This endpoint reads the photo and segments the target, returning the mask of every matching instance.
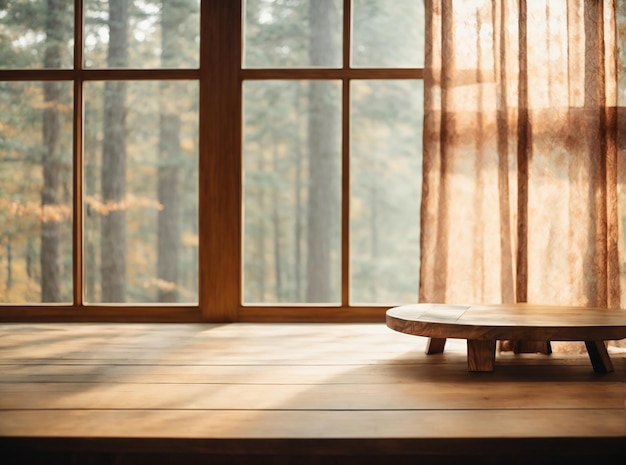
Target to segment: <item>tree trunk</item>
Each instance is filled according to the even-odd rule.
[[[258,275],[256,280],[258,283],[258,302],[266,303],[267,283],[267,277],[266,242],[266,218],[259,216],[258,226],[259,230],[257,234],[257,247],[259,259]],[[266,190],[262,185],[258,189],[258,194],[256,198],[258,203],[258,211],[266,213]],[[257,172],[262,173],[265,177],[265,153],[261,151],[259,158],[259,167]]]
[[[337,214],[339,202],[336,195],[338,168],[336,160],[336,152],[338,144],[337,127],[337,114],[333,107],[333,103],[326,93],[327,83],[318,81],[311,81],[309,89],[309,111],[308,134],[309,169],[308,222],[307,253],[307,301],[314,303],[328,302],[334,299],[331,293],[331,245],[333,237],[337,230]],[[309,14],[310,26],[310,61],[312,66],[324,66],[327,62],[326,55],[336,49],[333,26],[338,19],[332,0],[318,0],[310,2]]]
[[[283,287],[282,272],[281,235],[281,225],[279,209],[280,204],[278,187],[273,184],[271,192],[272,214],[273,249],[274,255],[274,266],[276,297],[276,302],[283,302],[285,299]],[[279,169],[278,164],[278,148],[274,146],[272,157],[272,169],[274,173],[278,173]]]
[[[43,182],[41,197],[42,209],[52,208],[59,203],[58,194],[60,161],[59,157],[60,117],[57,103],[61,101],[61,84],[57,82],[44,82],[43,87],[44,100],[45,104],[43,112],[43,137],[44,147],[42,160]],[[41,302],[59,302],[61,298],[61,279],[59,249],[59,240],[60,225],[58,221],[48,220],[44,216],[41,227],[41,252],[40,256],[41,270]],[[44,54],[44,68],[60,68],[65,33],[67,28],[63,21],[67,2],[63,0],[47,0],[47,13],[45,25],[46,37],[46,46]]]
[[[292,300],[295,302],[302,302],[304,298],[303,291],[302,277],[303,273],[302,264],[302,250],[303,224],[304,222],[302,193],[303,185],[303,167],[304,163],[302,149],[301,131],[297,130],[293,132],[293,145],[294,149],[296,178],[295,183],[295,202],[294,213],[295,221],[294,226],[295,248],[294,252],[295,258],[295,285]],[[301,116],[301,92],[302,86],[296,86],[294,102],[295,113],[300,120]],[[297,126],[299,129],[301,125],[298,120]]]
[[[180,153],[180,133],[181,121],[180,116],[172,105],[165,96],[162,100],[160,112],[160,128],[158,182],[158,199],[163,208],[158,215],[158,245],[157,274],[163,285],[159,287],[158,302],[175,302],[179,300],[177,288],[179,284],[180,226],[179,201]],[[162,32],[161,63],[164,68],[175,68],[178,64],[181,51],[179,28],[190,11],[186,2],[162,1],[161,26]]]
[[[158,302],[178,302],[179,258],[180,239],[179,224],[179,196],[178,192],[179,164],[176,159],[179,155],[180,147],[180,119],[178,115],[162,113],[160,119],[160,135],[159,150],[161,159],[158,170],[158,194],[159,202],[163,207],[158,216],[158,278],[164,282],[159,287]]]
[[[7,239],[6,248],[6,253],[7,273],[5,286],[7,291],[12,288],[12,237],[9,235]]]
[[[101,186],[103,202],[118,206],[122,204],[126,191],[126,112],[125,108],[126,94],[126,83],[122,81],[107,81],[105,85],[104,134],[101,174]],[[126,302],[126,251],[125,210],[115,208],[103,216],[101,226],[101,271],[102,301],[111,302]],[[128,62],[127,50],[128,0],[109,0],[109,35],[108,64],[110,68],[126,67]]]
[[[378,215],[379,191],[378,180],[375,176],[373,179],[373,184],[369,187],[370,195],[370,204],[371,208],[370,217],[370,232],[371,236],[370,249],[370,255],[371,263],[375,264],[379,263],[379,237],[378,228],[379,220]],[[378,276],[376,272],[372,278],[370,278],[370,302],[378,302]]]
[[[88,204],[85,211],[84,244],[84,282],[85,289],[84,292],[86,300],[96,301],[99,299],[97,295],[98,287],[98,273],[99,261],[95,258],[98,252],[97,241],[100,217],[94,209]],[[84,184],[86,197],[96,198],[97,194],[97,185],[99,172],[99,168],[96,161],[98,158],[96,146],[98,146],[98,130],[96,126],[87,124],[84,129],[83,135],[84,139],[84,148],[83,152],[84,162]],[[86,107],[84,116],[86,121],[97,119],[97,115],[93,115],[88,112],[90,107]]]

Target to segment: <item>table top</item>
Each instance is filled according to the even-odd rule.
[[[498,340],[508,339],[546,341],[585,341],[616,340],[626,338],[626,310],[601,308],[523,304],[467,305],[437,304],[412,304],[389,309],[386,318],[387,326],[397,331],[410,334],[435,338],[448,338]]]

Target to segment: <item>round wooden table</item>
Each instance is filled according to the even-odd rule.
[[[428,354],[443,352],[446,338],[467,339],[469,371],[493,371],[495,359],[496,340],[556,341],[584,341],[595,373],[602,373],[614,371],[604,341],[626,339],[626,310],[616,309],[520,304],[474,305],[426,304],[414,304],[388,309],[386,316],[387,327],[400,332],[431,338],[427,350]]]

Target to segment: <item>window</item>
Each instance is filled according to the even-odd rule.
[[[8,3],[0,11],[1,48],[0,111],[0,248],[0,316],[6,318],[104,319],[193,321],[280,320],[369,320],[382,318],[387,305],[417,300],[419,269],[419,210],[420,198],[424,5],[412,0],[261,0],[201,2],[197,0],[80,0],[49,3],[23,0]]]

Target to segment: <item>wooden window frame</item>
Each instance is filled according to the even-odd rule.
[[[258,69],[242,68],[242,25],[243,1],[223,0],[200,0],[200,63],[198,69],[83,69],[83,0],[74,0],[75,14],[74,58],[72,69],[3,70],[1,81],[72,81],[74,90],[73,151],[73,301],[72,305],[56,304],[36,304],[0,305],[0,321],[192,322],[383,322],[387,305],[350,306],[349,287],[349,217],[350,160],[349,131],[350,82],[354,80],[377,79],[423,79],[423,68],[351,68],[350,63],[351,39],[351,0],[343,0],[343,64],[341,68],[289,69]],[[193,80],[199,83],[199,284],[198,305],[120,304],[94,304],[85,302],[83,292],[83,88],[85,82],[104,80]],[[333,80],[342,81],[341,218],[341,303],[337,305],[243,305],[242,300],[242,90],[244,81],[269,80]]]

